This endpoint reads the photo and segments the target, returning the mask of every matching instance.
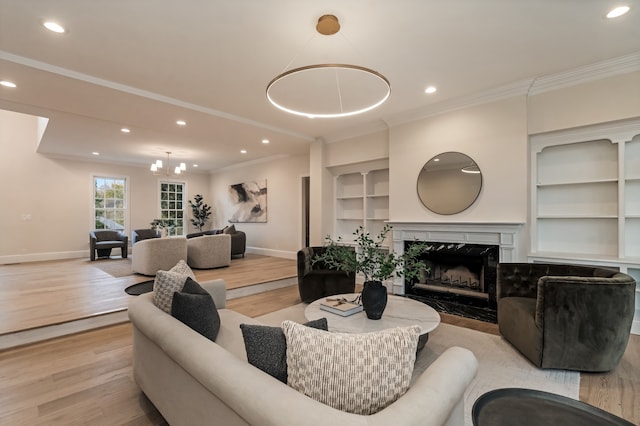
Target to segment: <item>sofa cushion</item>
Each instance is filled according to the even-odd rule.
[[[184,260],[181,260],[168,271],[178,273],[189,277],[195,281],[196,278],[195,275],[191,269],[188,265]]]
[[[195,281],[188,277],[181,292],[175,292],[172,300],[171,315],[202,335],[213,341],[215,341],[220,328],[220,318],[213,299],[210,294]]]
[[[183,287],[188,276],[174,272],[158,270],[156,274],[153,287],[154,297],[153,296],[154,303],[157,307],[170,314],[171,314],[171,307],[174,294],[176,292],[182,291]]]
[[[287,383],[286,340],[281,327],[275,327],[259,325],[241,324],[240,327],[242,331],[248,362],[263,371],[274,377],[284,383]],[[323,330],[328,330],[327,318],[321,318],[303,324],[303,325]]]
[[[236,230],[235,225],[231,225],[224,228],[223,229],[223,233],[228,234],[235,234],[236,232]]]
[[[395,328],[372,333],[356,334],[332,333],[302,326],[292,321],[284,321],[282,327],[287,344],[288,385],[317,401],[340,410],[356,414],[369,415],[379,411],[392,403],[408,390],[413,371],[420,328],[416,326]]]

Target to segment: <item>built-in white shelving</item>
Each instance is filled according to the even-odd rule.
[[[374,237],[380,233],[389,217],[389,173],[388,168],[378,168],[372,169],[364,164],[360,170],[335,175],[335,200],[336,204],[335,215],[336,220],[335,227],[335,238],[341,237],[344,242],[353,242],[353,232],[360,226],[365,227]]]
[[[529,258],[533,261],[550,261],[600,265],[615,268],[640,280],[640,120],[636,119],[532,136],[530,143],[531,174],[530,249]],[[640,287],[639,283],[636,298],[636,312],[633,329],[634,334],[640,334]]]

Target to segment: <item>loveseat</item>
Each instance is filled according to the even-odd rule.
[[[457,347],[449,348],[418,378],[410,389],[395,402],[375,414],[367,416],[346,413],[317,402],[248,363],[240,324],[259,324],[261,322],[225,308],[226,289],[223,279],[200,283],[212,295],[218,309],[221,326],[214,343],[154,305],[152,292],[131,299],[128,313],[133,326],[134,378],[142,390],[171,425],[269,425],[273,426],[302,425],[460,425],[464,424],[463,399],[465,390],[476,374],[478,361],[469,350]]]

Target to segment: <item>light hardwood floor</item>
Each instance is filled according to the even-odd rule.
[[[133,380],[132,365],[131,324],[122,324],[0,352],[0,424],[63,425],[166,425],[165,421],[140,391]],[[622,361],[614,371],[601,374],[581,374],[580,399],[627,419],[635,424],[640,424],[640,336],[632,336]],[[257,316],[300,303],[297,288],[293,286],[228,301],[227,307],[251,316]],[[449,315],[442,315],[443,322],[498,335],[496,325]]]
[[[60,261],[37,262],[7,265],[0,265],[0,335],[70,321],[125,309],[130,298],[123,290],[130,285],[152,279],[138,274],[130,274],[123,276],[112,276],[109,272],[119,275],[131,271],[130,260],[116,259],[92,261],[86,259],[76,259]],[[243,258],[233,258],[230,267],[205,270],[194,270],[197,280],[206,280],[224,278],[228,288],[232,289],[255,283],[277,280],[296,276],[296,260],[248,254]]]

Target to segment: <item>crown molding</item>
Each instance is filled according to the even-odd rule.
[[[539,77],[535,79],[529,91],[528,95],[535,95],[541,93],[605,78],[633,72],[640,71],[640,51],[632,54],[599,62],[564,72]]]
[[[496,88],[490,89],[470,95],[441,102],[417,109],[398,114],[391,117],[387,120],[389,126],[395,126],[409,122],[415,121],[457,110],[488,103],[505,99],[517,96],[526,96],[534,79],[526,79],[501,86]]]

